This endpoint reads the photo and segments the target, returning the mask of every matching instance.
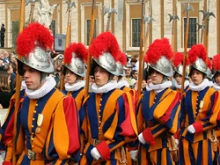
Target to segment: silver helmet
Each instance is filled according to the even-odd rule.
[[[149,69],[151,69],[151,68],[157,71],[163,75],[167,77],[172,77],[174,72],[173,71],[173,67],[171,63],[171,59],[173,58],[173,51],[168,39],[166,38],[162,38],[164,39],[157,39],[149,46],[148,50],[145,55],[145,62],[149,64]]]
[[[213,77],[212,72],[208,67],[207,70],[207,75],[208,79],[212,80]]]
[[[74,52],[72,53],[73,59],[72,57],[71,63],[67,64],[64,64],[64,67],[68,68],[68,69],[77,75],[81,77],[85,77],[86,71],[85,67],[85,63],[83,62],[81,58],[77,57],[75,53]]]
[[[125,75],[124,67],[123,66],[119,60],[118,62],[116,62],[117,67],[117,71],[119,75],[117,76],[121,76],[124,77]]]
[[[191,72],[193,68],[205,74],[206,76],[207,74],[207,68],[206,64],[201,58],[197,58],[197,60],[193,63],[191,64],[190,71]]]
[[[174,68],[174,71],[180,75],[183,76],[183,65],[178,65],[178,66]],[[189,79],[189,66],[186,66],[185,71],[185,79]]]
[[[93,59],[99,66],[103,68],[109,72],[114,75],[119,75],[119,72],[118,72],[116,63],[113,57],[109,52],[106,52],[104,53],[97,58],[93,58]]]
[[[119,73],[118,73],[115,59],[117,59],[118,54],[119,50],[120,52],[119,45],[116,38],[112,33],[108,31],[109,32],[104,32],[100,34],[93,41],[89,48],[90,55],[93,57],[93,61],[94,61],[92,68],[94,69],[95,63],[113,75],[119,75]],[[95,70],[91,70],[92,73]]]
[[[36,22],[30,24],[18,35],[17,40],[17,53],[22,57],[18,59],[19,70],[19,74],[23,75],[23,64],[24,64],[32,68],[44,73],[52,73],[54,72],[54,68],[51,57],[49,52],[53,49],[52,48],[54,41],[52,34],[49,29],[42,25]]]
[[[161,57],[157,62],[153,64],[149,64],[149,67],[157,71],[163,75],[168,77],[172,77],[174,72],[173,69],[173,68],[170,62],[166,57],[162,56]]]
[[[195,69],[206,75],[207,75],[207,64],[206,66],[207,58],[207,52],[205,46],[201,44],[196,44],[198,45],[193,45],[189,51],[188,52],[188,57],[190,64],[190,76],[192,71],[194,69]]]
[[[18,61],[19,69],[18,70],[20,75],[23,75],[23,69],[22,65],[24,64],[41,72],[46,73],[52,73],[54,72],[54,68],[51,57],[49,52],[45,52],[41,47],[37,46],[36,47],[26,58],[26,56],[22,56],[20,60],[19,58]]]

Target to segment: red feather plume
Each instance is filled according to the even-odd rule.
[[[190,64],[192,64],[198,59],[196,58],[201,58],[205,63],[207,59],[207,53],[206,48],[201,44],[197,44],[199,45],[193,45],[189,51],[188,52],[188,57]]]
[[[168,39],[166,38],[162,38],[164,39],[157,39],[150,45],[148,50],[145,55],[144,59],[146,63],[156,64],[155,63],[162,57],[160,56],[164,56],[169,60],[171,60],[173,56],[173,52],[170,44]]]
[[[95,58],[97,58],[105,52],[109,52],[114,58],[117,62],[117,57],[119,49],[119,45],[115,36],[110,32],[103,32],[95,39],[93,41],[89,48],[90,55]]]
[[[64,55],[64,63],[68,63],[67,64],[71,63],[72,57],[73,57],[72,55],[73,51],[79,59],[80,58],[82,61],[87,62],[88,55],[88,51],[85,46],[81,43],[71,43],[68,48],[66,48]]]
[[[37,45],[44,49],[46,52],[49,48],[49,50],[52,50],[52,48],[54,41],[52,34],[49,29],[42,25],[38,23],[31,23],[18,35],[17,40],[17,53],[22,56],[28,56],[28,54],[34,50]]]
[[[124,66],[125,66],[127,62],[127,58],[124,52],[120,51],[118,53],[118,61]]]
[[[177,52],[174,57],[173,62],[174,66],[177,67],[179,65],[183,65],[184,58],[184,54],[179,52]],[[189,62],[187,58],[186,61],[186,65],[189,65]]]
[[[220,54],[218,54],[214,56],[212,60],[214,70],[217,70],[215,71],[220,70]]]

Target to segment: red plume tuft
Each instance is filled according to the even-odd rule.
[[[72,55],[73,51],[79,59],[80,58],[82,61],[87,62],[88,55],[88,51],[85,46],[81,43],[71,43],[68,48],[66,48],[64,55],[64,63],[68,63],[67,64],[71,63],[72,57],[73,57]]]
[[[125,66],[127,62],[127,58],[124,52],[120,51],[118,53],[118,60],[116,61],[118,61],[124,66]]]
[[[49,50],[52,50],[52,48],[54,41],[52,34],[49,29],[42,25],[38,23],[31,23],[18,35],[17,42],[17,53],[22,56],[26,56],[34,50],[37,45],[44,49],[46,52],[49,48]]]
[[[184,54],[179,52],[177,52],[174,57],[173,62],[174,66],[177,67],[179,65],[183,65],[184,58]],[[187,58],[186,61],[186,65],[189,65],[189,62]]]
[[[218,54],[214,56],[212,60],[214,70],[217,71],[219,71],[220,69],[220,54]]]
[[[192,64],[198,59],[196,58],[201,58],[205,63],[207,59],[207,53],[206,48],[201,44],[197,44],[199,45],[193,45],[189,51],[188,52],[188,57],[190,64]]]
[[[165,56],[168,60],[172,60],[171,59],[173,56],[173,52],[170,44],[168,39],[166,38],[162,39],[156,39],[149,47],[148,51],[146,53],[145,58],[144,58],[146,63],[156,64],[155,63],[162,57],[160,56]]]
[[[117,55],[119,50],[119,46],[116,37],[110,32],[103,32],[95,39],[93,41],[89,48],[90,54],[92,57],[97,58],[105,52],[109,52],[114,58],[116,61],[117,59]]]

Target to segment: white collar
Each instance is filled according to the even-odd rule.
[[[127,81],[123,79],[122,79],[118,81],[117,84],[117,88],[120,89],[123,87],[129,87],[129,85]]]
[[[97,93],[106,93],[116,88],[117,88],[117,81],[113,80],[111,80],[111,81],[104,85],[100,87],[95,84],[97,83],[93,83],[91,87],[92,92]]]
[[[68,91],[76,91],[85,86],[85,81],[84,80],[80,80],[75,83],[71,85],[69,83],[65,83],[65,90]]]
[[[220,87],[216,82],[213,84],[213,88],[218,91],[220,91]]]
[[[202,83],[198,85],[196,85],[192,82],[190,82],[189,86],[192,91],[201,91],[205,89],[205,88],[210,86],[209,80],[205,79],[204,79]]]
[[[213,82],[209,80],[209,86],[212,87],[213,87]]]
[[[181,89],[182,87],[182,85],[179,85],[176,81],[175,79],[174,81],[174,85],[177,89]],[[189,85],[189,81],[187,80],[185,80],[184,85],[184,89],[186,89]]]
[[[25,91],[27,95],[30,99],[38,99],[46,95],[47,94],[55,87],[56,83],[53,77],[46,77],[45,81],[46,79],[46,81],[39,89],[35,90],[30,90],[26,88],[25,87]]]
[[[159,93],[165,89],[171,87],[172,86],[172,82],[170,81],[165,81],[164,83],[155,85],[152,83],[150,83],[150,84],[146,86],[146,90],[149,91],[155,90],[156,93]]]

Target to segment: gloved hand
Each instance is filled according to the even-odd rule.
[[[179,140],[177,139],[175,139],[175,143],[177,147],[179,144]]]
[[[137,161],[137,158],[138,150],[133,150],[129,151],[129,152],[132,160]]]
[[[138,140],[143,144],[147,143],[146,142],[144,138],[143,133],[140,133],[138,136]]]
[[[101,156],[99,152],[95,146],[91,151],[91,154],[94,159],[97,160],[101,158]]]
[[[191,132],[189,133],[194,134],[196,131],[193,125],[189,125],[191,126],[188,126],[187,130],[188,128],[188,132]]]

